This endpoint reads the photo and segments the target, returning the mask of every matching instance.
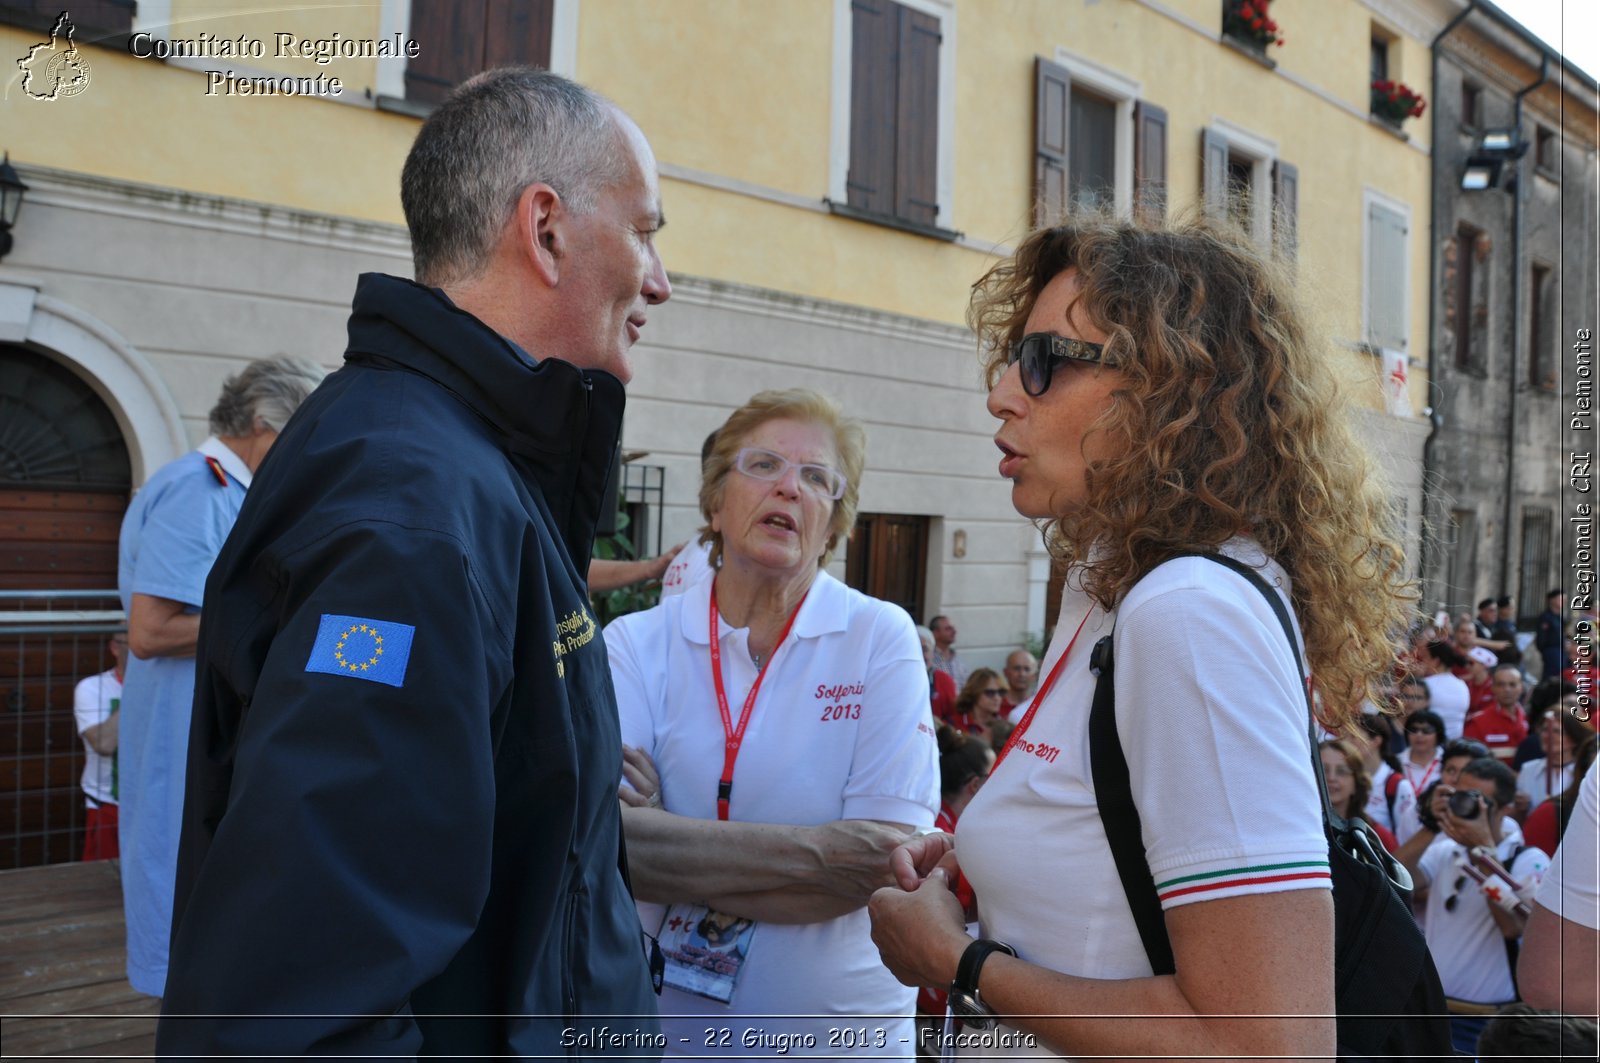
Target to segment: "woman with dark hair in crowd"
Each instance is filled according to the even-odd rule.
[[[1399,759],[1403,775],[1418,796],[1438,777],[1443,746],[1447,738],[1444,722],[1439,715],[1429,710],[1413,713],[1406,721],[1407,750]]]
[[[1359,718],[1360,742],[1354,743],[1361,754],[1363,766],[1371,782],[1363,813],[1368,822],[1383,826],[1392,832],[1398,832],[1397,822],[1415,805],[1416,795],[1406,778],[1400,761],[1390,750],[1396,731],[1392,717],[1378,713],[1365,713]]]
[[[1359,815],[1366,819],[1390,853],[1399,848],[1394,835],[1387,827],[1364,816],[1373,781],[1367,771],[1362,755],[1351,742],[1339,738],[1322,741],[1319,748],[1330,803],[1337,814],[1347,819]]]
[[[1458,736],[1463,728],[1471,703],[1471,693],[1465,680],[1454,674],[1453,669],[1464,668],[1468,662],[1465,656],[1457,652],[1452,642],[1435,640],[1428,643],[1417,664],[1418,672],[1430,691],[1430,709],[1444,721],[1445,729],[1443,737]]]
[[[1551,708],[1542,718],[1539,727],[1543,756],[1526,762],[1517,775],[1513,814],[1520,820],[1549,797],[1564,791],[1575,781],[1575,754],[1595,733],[1594,728],[1577,717],[1564,703]]]
[[[1005,691],[1004,680],[997,671],[986,667],[973,670],[963,685],[955,703],[954,726],[981,739],[986,744],[992,744],[992,726],[1000,720],[999,711]]]
[[[1214,552],[1255,570],[1298,621],[1329,729],[1344,729],[1392,662],[1412,604],[1401,552],[1388,534],[1390,501],[1339,405],[1322,346],[1302,325],[1289,282],[1245,236],[1202,222],[1156,231],[1125,222],[1084,220],[1034,233],[976,286],[971,318],[986,357],[1000,465],[1019,513],[1043,522],[1049,547],[1068,567],[1056,633],[1042,666],[1046,677],[984,787],[962,816],[956,835],[926,834],[894,853],[898,884],[873,895],[874,938],[891,970],[909,984],[949,984],[957,1018],[1012,1027],[989,1050],[1089,1056],[1329,1056],[1334,1050],[1333,906],[1303,676],[1270,600],[1237,571],[1189,552]],[[1109,849],[1088,758],[1093,646],[1108,635],[1115,653],[1116,721],[1176,970],[1155,975]],[[972,940],[949,887],[963,870],[978,891],[981,937]]]
[[[1576,803],[1581,783],[1597,758],[1597,737],[1592,734],[1577,747],[1573,760],[1572,781],[1564,790],[1536,806],[1523,824],[1523,834],[1526,842],[1552,854],[1563,836]]]

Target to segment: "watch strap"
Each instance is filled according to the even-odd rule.
[[[976,995],[978,990],[978,981],[982,965],[992,953],[999,951],[1011,956],[1016,956],[1016,950],[1007,944],[991,939],[978,939],[969,944],[962,954],[952,986],[956,991]]]

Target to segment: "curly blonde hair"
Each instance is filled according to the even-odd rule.
[[[737,455],[752,432],[767,421],[784,419],[820,425],[830,431],[846,485],[844,495],[834,502],[826,548],[818,563],[820,568],[827,565],[841,538],[851,535],[859,505],[860,481],[864,470],[866,441],[862,423],[845,415],[833,398],[805,388],[761,391],[733,413],[716,432],[710,450],[703,460],[699,503],[706,524],[700,529],[699,541],[711,545],[709,560],[712,568],[720,568],[722,556],[722,535],[711,528],[712,515],[721,508],[724,487]]]
[[[1106,333],[1105,358],[1126,379],[1091,430],[1130,441],[1117,455],[1087,465],[1087,498],[1044,524],[1046,540],[1054,554],[1077,565],[1085,590],[1107,610],[1113,607],[1141,577],[1178,552],[1214,549],[1244,530],[1291,576],[1293,604],[1306,638],[1308,663],[1321,695],[1324,722],[1334,729],[1350,722],[1364,697],[1379,699],[1375,681],[1392,666],[1417,594],[1404,574],[1404,554],[1389,534],[1390,505],[1370,458],[1353,433],[1327,362],[1329,353],[1308,335],[1286,277],[1241,232],[1210,220],[1188,219],[1158,228],[1096,216],[1035,232],[976,283],[967,319],[978,336],[991,389],[1006,369],[1006,358],[1046,283],[1067,269],[1077,269],[1082,286],[1069,311]],[[1105,544],[1090,557],[1089,544]]]

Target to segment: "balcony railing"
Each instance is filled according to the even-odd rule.
[[[0,591],[0,755],[0,870],[72,861],[82,853],[85,798],[79,786],[86,754],[74,720],[73,699],[76,683],[113,666],[107,646],[110,635],[126,631],[125,617],[115,590]]]

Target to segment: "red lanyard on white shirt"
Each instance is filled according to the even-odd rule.
[[[1053,687],[1075,643],[1093,610],[1092,604],[1065,649],[1040,686],[1022,719],[1015,727],[991,769],[991,774],[997,770],[1013,746],[1028,729],[1040,704]]]
[[[749,691],[736,728],[733,724],[723,682],[720,653],[719,618],[714,581],[710,591],[709,617],[710,655],[715,691],[725,736],[725,754],[723,767],[718,787],[717,806],[719,820],[728,821],[734,768],[763,678],[792,627],[804,601],[804,595],[791,614]]]
[[[1412,782],[1413,789],[1419,796],[1426,787],[1432,775],[1441,763],[1441,759],[1437,755],[1430,762],[1423,774],[1420,782]],[[1404,766],[1406,770],[1406,778],[1410,782],[1411,776],[1412,763],[1408,755]]]

